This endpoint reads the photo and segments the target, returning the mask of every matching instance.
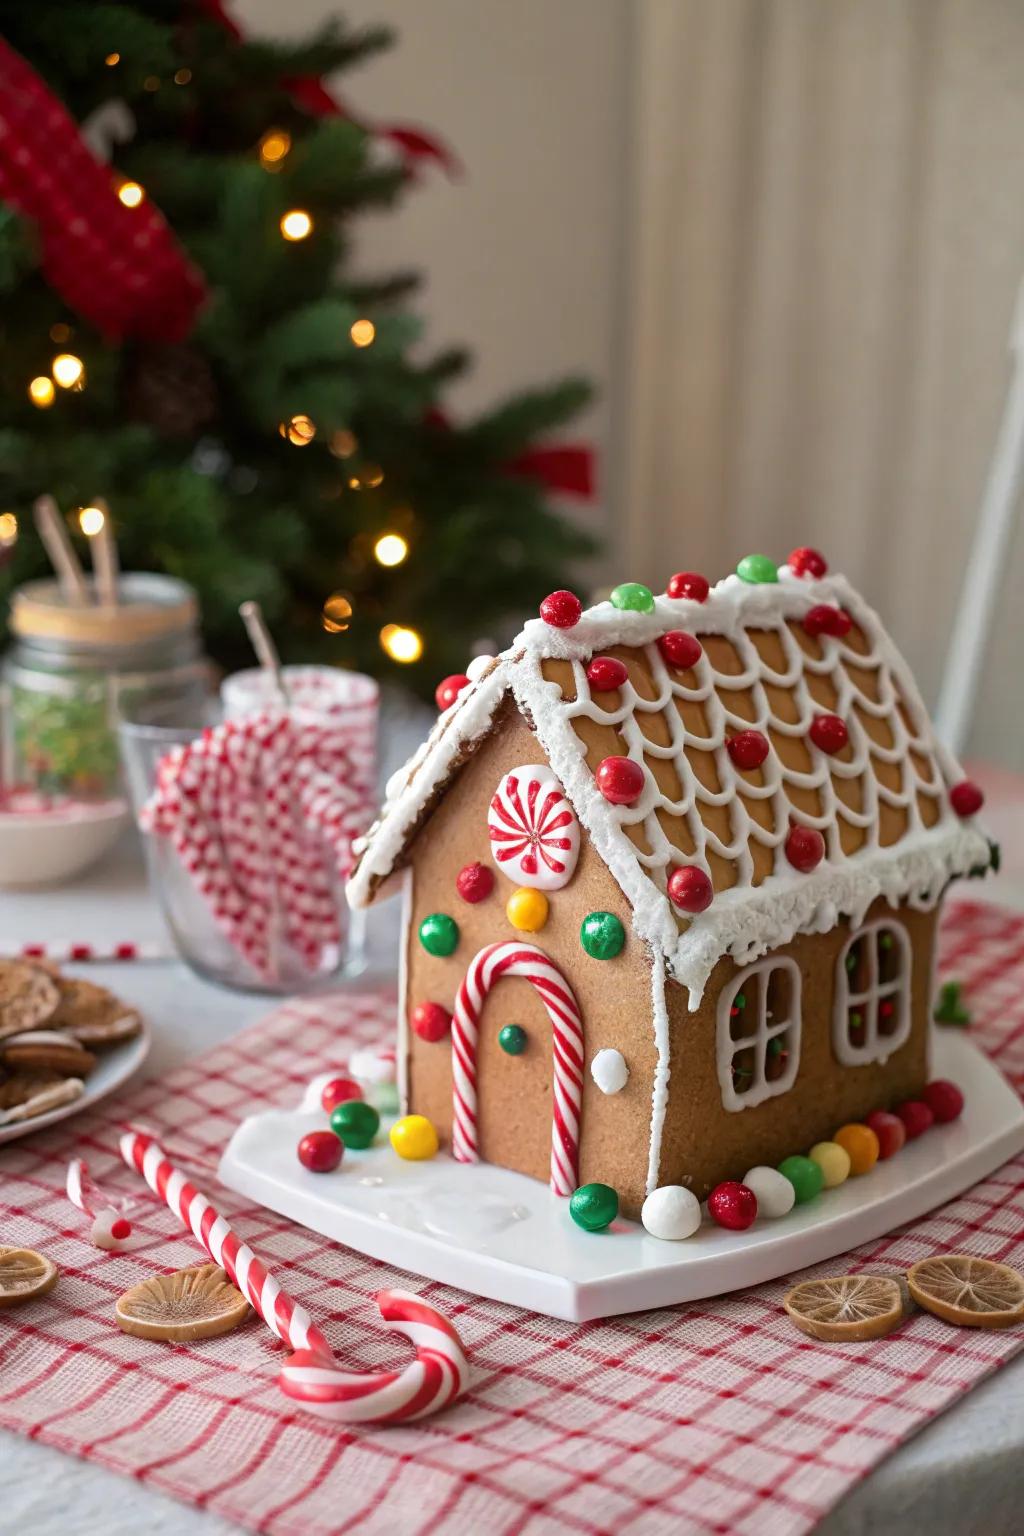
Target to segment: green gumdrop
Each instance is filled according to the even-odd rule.
[[[652,613],[655,605],[653,594],[647,586],[634,582],[624,582],[615,587],[610,595],[610,601],[616,609]]]
[[[800,1155],[792,1155],[783,1160],[778,1166],[778,1170],[794,1187],[796,1204],[808,1203],[821,1192],[824,1182],[824,1175],[818,1163],[807,1157]]]
[[[941,984],[938,999],[933,1012],[933,1020],[938,1023],[966,1026],[971,1022],[970,1015],[961,999],[961,984],[955,980]]]
[[[617,1192],[611,1187],[601,1183],[595,1182],[578,1187],[570,1198],[569,1207],[572,1220],[585,1231],[596,1232],[606,1229],[618,1214],[619,1204]]]
[[[330,1127],[348,1149],[366,1149],[372,1142],[380,1126],[380,1114],[371,1104],[361,1100],[350,1100],[338,1104],[330,1115]]]
[[[751,584],[761,584],[776,583],[778,579],[778,571],[775,563],[766,556],[758,554],[752,554],[742,558],[737,565],[737,575],[743,580]]]
[[[527,1041],[527,1035],[525,1029],[516,1024],[508,1024],[501,1029],[498,1036],[499,1045],[503,1051],[510,1055],[516,1056],[522,1054],[526,1047]]]
[[[455,920],[447,914],[435,913],[429,915],[422,920],[418,931],[421,944],[429,954],[439,957],[449,957],[456,948],[459,938],[459,928]]]
[[[598,911],[587,914],[581,926],[581,944],[587,954],[593,958],[601,960],[611,959],[619,954],[625,944],[625,932],[622,922],[614,913]]]

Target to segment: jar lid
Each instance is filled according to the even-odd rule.
[[[15,590],[11,599],[10,627],[17,636],[30,639],[53,639],[75,644],[116,647],[133,644],[192,630],[198,625],[199,610],[195,592],[188,584],[166,575],[143,573],[123,573],[119,579],[120,600],[117,606],[94,604],[73,605],[67,602],[54,578],[28,582]]]

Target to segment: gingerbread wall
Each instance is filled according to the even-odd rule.
[[[800,1063],[792,1089],[757,1106],[731,1112],[723,1107],[716,1060],[716,1013],[719,994],[740,969],[730,960],[722,960],[713,972],[699,1010],[689,1013],[685,990],[669,982],[667,997],[671,1041],[669,1099],[662,1144],[658,1184],[684,1183],[702,1198],[720,1180],[741,1178],[754,1163],[776,1164],[791,1153],[805,1153],[818,1140],[829,1139],[838,1126],[916,1095],[926,1082],[933,953],[938,909],[922,912],[904,906],[895,911],[882,900],[871,907],[868,917],[887,915],[907,929],[912,949],[911,1028],[907,1042],[883,1063],[844,1067],[834,1057],[832,1045],[832,1011],[838,959],[851,930],[845,920],[823,935],[801,936],[775,953],[792,957],[800,969],[802,986]]]
[[[565,888],[549,893],[550,911],[546,924],[537,934],[517,933],[504,913],[516,883],[497,871],[493,894],[478,905],[468,904],[455,891],[458,870],[475,860],[491,866],[486,810],[502,776],[515,767],[546,761],[535,737],[512,706],[508,704],[488,737],[461,771],[414,842],[409,859],[412,867],[411,920],[407,943],[407,1007],[433,1000],[451,1011],[458,987],[471,960],[484,945],[517,937],[535,944],[555,961],[575,991],[585,1025],[584,1082],[581,1127],[580,1182],[599,1180],[617,1188],[624,1211],[637,1212],[644,1196],[648,1164],[652,1085],[656,1058],[653,1038],[650,959],[646,947],[632,935],[628,904],[584,835],[577,870]],[[548,1180],[550,1168],[552,1070],[551,1024],[530,982],[509,977],[496,984],[487,998],[481,1020],[478,1065],[480,1151],[486,1160]],[[409,1109],[429,1116],[447,1144],[452,1124],[451,1037],[432,1044],[408,1031]],[[616,958],[602,961],[588,957],[579,941],[582,918],[596,909],[617,913],[627,931],[626,945]],[[416,937],[420,921],[431,912],[446,912],[459,923],[460,939],[454,954],[445,958],[427,955]],[[614,1095],[603,1095],[590,1077],[589,1062],[602,1046],[621,1050],[631,1072],[626,1087]],[[498,1031],[507,1023],[521,1024],[529,1040],[522,1056],[508,1056],[498,1044]]]

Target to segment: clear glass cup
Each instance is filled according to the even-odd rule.
[[[220,928],[208,904],[169,839],[142,831],[149,880],[181,958],[201,977],[236,990],[286,996],[323,990],[344,978],[358,975],[366,968],[365,915],[348,909],[340,879],[334,874],[326,843],[309,833],[309,844],[324,860],[337,908],[339,943],[321,946],[319,961],[312,971],[285,939],[280,909],[272,902],[269,928],[273,975],[267,976],[255,968]],[[195,739],[205,727],[217,723],[218,708],[211,699],[207,715],[173,706],[141,705],[119,720],[119,737],[123,763],[136,820],[155,788],[159,764],[168,752]]]

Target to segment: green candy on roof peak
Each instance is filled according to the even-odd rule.
[[[736,573],[742,580],[751,584],[769,584],[778,582],[778,569],[774,562],[767,556],[760,554],[751,554],[742,558],[737,565]]]

